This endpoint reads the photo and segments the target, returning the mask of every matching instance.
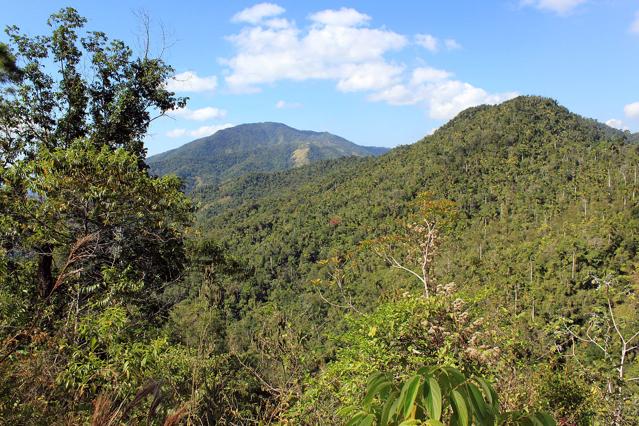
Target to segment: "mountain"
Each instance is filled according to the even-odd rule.
[[[410,330],[420,330],[431,320],[411,322],[407,318],[420,315],[412,310],[379,312],[380,323],[363,322],[361,335],[334,340],[350,323],[348,312],[374,316],[377,308],[408,294],[418,300],[421,284],[411,275],[386,263],[372,247],[382,237],[401,235],[418,195],[428,190],[434,198],[454,201],[459,213],[454,225],[440,233],[443,242],[435,257],[432,278],[438,286],[454,282],[459,295],[490,324],[497,325],[505,359],[511,359],[522,372],[540,368],[562,340],[551,333],[563,324],[586,324],[606,306],[600,279],[612,281],[619,296],[614,309],[633,311],[629,296],[639,289],[639,150],[635,136],[573,113],[550,98],[523,96],[495,106],[479,106],[465,110],[433,134],[411,145],[398,147],[380,157],[344,158],[314,163],[310,166],[267,174],[250,174],[215,187],[200,187],[193,195],[202,206],[198,214],[200,234],[245,268],[246,275],[221,279],[215,288],[216,304],[230,318],[229,339],[250,349],[250,336],[262,336],[267,318],[278,318],[286,334],[305,336],[302,353],[318,355],[304,367],[314,372],[304,392],[289,413],[300,424],[334,424],[334,407],[354,398],[353,376],[364,383],[371,371],[356,369],[397,353],[392,345],[381,347],[373,357],[358,345],[382,339],[380,329],[402,341]],[[420,264],[398,244],[390,249],[395,257],[419,272]],[[267,362],[254,367],[260,371],[272,371],[276,368]],[[411,345],[410,356],[420,356]]]
[[[410,204],[423,190],[456,203],[462,215],[454,236],[442,249],[437,275],[441,282],[454,281],[475,291],[483,286],[495,287],[495,294],[512,291],[512,276],[522,281],[517,300],[535,301],[536,316],[577,309],[571,305],[585,303],[584,291],[592,286],[593,273],[601,269],[626,278],[633,262],[639,261],[639,230],[635,199],[639,185],[635,171],[639,163],[639,149],[628,134],[572,113],[549,98],[519,97],[499,105],[469,108],[434,133],[412,145],[399,147],[380,157],[338,159],[278,173],[250,175],[227,183],[208,193],[204,187],[193,195],[202,202],[199,218],[203,231],[255,270],[256,288],[266,289],[266,299],[273,297],[287,304],[298,298],[312,297],[313,289],[306,284],[324,269],[315,262],[337,254],[357,251],[361,241],[392,232],[410,210]],[[363,278],[355,288],[353,298],[366,306],[389,289],[376,278]],[[528,287],[531,267],[536,287]],[[564,296],[549,297],[558,292]]]
[[[303,166],[315,161],[350,156],[361,157],[384,154],[388,148],[359,146],[343,138],[327,132],[319,132],[298,130],[280,123],[266,122],[240,125],[219,131],[210,136],[195,140],[171,151],[149,157],[147,161],[153,173],[160,175],[175,174],[184,179],[188,188],[193,188],[205,184],[215,184],[220,181],[254,172],[271,172]]]

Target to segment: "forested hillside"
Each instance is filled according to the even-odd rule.
[[[51,34],[35,37],[10,27],[10,45],[0,50],[0,371],[0,424],[183,424],[540,425],[636,424],[639,418],[639,274],[639,148],[635,136],[572,113],[549,98],[522,96],[498,105],[469,108],[425,139],[377,157],[349,157],[317,162],[277,173],[251,173],[232,179],[203,181],[188,198],[176,176],[157,177],[147,164],[143,140],[154,117],[185,105],[186,100],[165,89],[173,70],[160,59],[135,55],[124,43],[85,29],[86,20],[69,7],[50,17]]]
[[[434,134],[413,145],[399,148],[381,157],[353,161],[339,160],[274,175],[254,175],[201,196],[200,222],[203,234],[223,243],[225,249],[254,271],[254,281],[240,290],[239,304],[250,304],[251,297],[266,302],[296,325],[303,316],[303,329],[316,329],[307,350],[328,345],[323,333],[333,328],[344,312],[374,312],[380,300],[393,300],[398,294],[419,289],[419,280],[387,263],[388,259],[375,253],[365,242],[401,231],[417,194],[428,190],[434,198],[452,200],[460,211],[455,224],[449,232],[433,266],[436,283],[455,282],[460,292],[478,303],[479,311],[490,316],[517,346],[511,348],[523,369],[532,359],[563,356],[568,347],[553,346],[558,333],[565,332],[564,320],[585,326],[600,309],[604,290],[600,280],[613,280],[620,302],[637,290],[635,266],[637,259],[636,173],[638,148],[629,135],[573,114],[549,99],[523,96],[495,107],[485,106],[468,109]],[[345,275],[340,286],[311,284],[336,275],[335,268]],[[260,321],[243,320],[245,329]],[[351,364],[370,363],[370,359],[359,359]]]
[[[279,123],[266,123],[244,124],[221,130],[210,136],[193,141],[173,150],[147,158],[152,171],[160,175],[174,174],[183,179],[189,189],[203,185],[217,185],[226,179],[239,177],[250,172],[270,172],[284,170],[309,164],[316,161],[349,156],[368,156],[382,154],[389,149],[383,148],[359,146],[338,136],[325,132],[301,131]]]

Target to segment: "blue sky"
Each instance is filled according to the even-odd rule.
[[[150,155],[161,152],[230,125],[263,121],[278,121],[302,129],[332,132],[362,145],[391,146],[412,143],[447,121],[463,108],[481,103],[496,103],[521,93],[553,97],[575,112],[633,131],[639,131],[639,0],[532,0],[458,1],[276,1],[267,3],[240,1],[66,1],[24,0],[3,4],[0,25],[16,24],[29,34],[45,33],[47,15],[64,6],[73,6],[89,19],[88,29],[101,30],[136,47],[141,29],[137,11],[145,11],[150,17],[156,52],[161,48],[161,26],[165,29],[168,48],[163,58],[175,67],[177,75],[169,86],[190,99],[188,107],[154,123],[147,141]]]

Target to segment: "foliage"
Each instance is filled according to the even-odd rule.
[[[300,131],[279,123],[262,123],[244,124],[221,130],[212,135],[191,142],[174,150],[150,157],[148,162],[153,172],[162,175],[175,174],[185,181],[189,190],[198,189],[203,186],[211,188],[227,180],[240,177],[249,173],[278,171],[306,165],[316,161],[341,157],[378,155],[388,151],[384,148],[358,146],[341,137],[325,132]]]
[[[324,134],[301,134],[275,123],[231,129],[188,146],[200,157],[213,143],[246,145],[265,131],[264,143],[278,149],[265,156],[239,149],[210,170],[183,171],[216,178],[198,186],[192,196],[202,203],[196,229],[189,229],[192,209],[177,177],[154,178],[145,162],[144,140],[150,121],[186,103],[165,88],[172,68],[145,52],[138,58],[124,43],[84,29],[85,19],[69,7],[50,17],[50,35],[31,37],[10,26],[10,45],[2,50],[0,114],[0,375],[0,417],[10,423],[146,423],[257,424],[261,423],[334,424],[344,421],[337,408],[356,405],[367,378],[375,371],[387,372],[389,380],[378,382],[363,406],[365,421],[372,423],[395,389],[402,400],[402,419],[425,412],[416,388],[428,399],[436,381],[442,395],[442,421],[463,417],[488,418],[499,413],[491,390],[484,392],[478,377],[489,377],[501,396],[499,410],[549,411],[561,422],[586,423],[612,419],[614,424],[636,423],[636,308],[639,220],[637,200],[639,151],[635,137],[573,114],[546,98],[520,97],[496,106],[472,107],[422,141],[378,157],[335,159],[272,174],[249,174],[236,179],[218,180],[256,170],[276,170],[319,157],[356,153],[358,148]],[[275,143],[299,137],[312,138],[316,149]],[[410,378],[405,375],[425,365],[442,367]],[[615,277],[604,296],[599,277]],[[397,264],[416,273],[397,275]],[[13,63],[19,73],[6,77]]]
[[[324,373],[340,363],[334,357],[346,344],[325,338],[352,330],[344,312],[367,314],[383,303],[395,303],[402,291],[415,289],[417,281],[409,274],[399,275],[388,269],[374,252],[360,253],[361,242],[402,234],[403,225],[415,222],[411,217],[418,194],[428,190],[434,200],[449,200],[456,205],[457,215],[440,247],[430,275],[438,283],[457,282],[462,295],[480,300],[482,316],[491,319],[481,327],[497,336],[504,354],[496,386],[504,389],[506,407],[536,407],[540,397],[527,389],[542,385],[544,378],[533,372],[546,366],[558,369],[566,363],[603,396],[608,383],[605,375],[592,363],[572,358],[566,336],[553,329],[564,317],[576,324],[585,325],[597,296],[595,276],[613,275],[624,289],[634,280],[639,231],[636,172],[639,160],[637,146],[628,135],[571,113],[550,99],[522,96],[497,106],[483,106],[466,110],[431,136],[410,146],[400,147],[379,158],[337,160],[272,175],[252,175],[195,193],[204,206],[198,213],[202,230],[253,272],[254,284],[263,291],[255,303],[274,302],[284,312],[306,312],[301,308],[322,302],[325,308],[311,310],[301,316],[306,320],[296,331],[299,336],[311,328],[308,348],[320,348],[327,363],[305,380],[305,395],[331,395],[343,376],[323,381]],[[315,404],[322,413],[330,413],[338,404],[331,398],[301,398],[301,412]],[[342,289],[330,277],[337,272],[345,272]],[[403,258],[405,249],[395,243],[388,252]],[[628,298],[617,307],[628,317]],[[356,373],[360,384],[371,371]],[[356,263],[342,261],[354,256]],[[599,420],[606,416],[598,409]]]
[[[484,319],[475,316],[472,308],[454,294],[452,285],[440,288],[439,295],[428,298],[406,294],[399,300],[382,304],[372,314],[363,316],[356,315],[350,321],[347,331],[334,337],[338,349],[333,360],[313,379],[309,381],[304,394],[288,415],[292,418],[305,423],[317,418],[326,423],[335,423],[340,420],[334,417],[339,406],[353,404],[367,377],[375,371],[386,371],[393,375],[401,376],[405,370],[415,370],[426,364],[455,366],[466,372],[495,371],[502,352],[495,346],[491,333],[482,330]]]
[[[0,416],[9,423],[78,423],[86,419],[98,394],[109,395],[114,405],[123,407],[153,378],[171,383],[162,411],[191,397],[186,384],[191,378],[194,361],[187,348],[171,345],[159,326],[167,315],[164,292],[167,285],[179,278],[185,265],[184,239],[191,220],[191,206],[175,177],[151,178],[145,165],[143,140],[154,109],[159,115],[184,103],[164,88],[172,70],[159,59],[147,57],[133,58],[131,50],[120,41],[109,41],[102,32],[82,32],[86,20],[69,7],[50,17],[51,35],[30,37],[11,26],[7,31],[11,40],[9,51],[20,67],[21,77],[5,82],[0,88],[0,299],[0,368],[3,378]],[[136,419],[143,410],[140,396],[127,418]],[[85,60],[89,71],[81,71]]]
[[[497,394],[491,385],[484,379],[478,376],[467,377],[458,370],[451,367],[422,367],[402,385],[398,386],[394,383],[392,378],[383,373],[378,373],[369,378],[366,395],[359,407],[348,407],[345,411],[354,413],[347,425],[415,425],[422,424],[435,426],[444,424],[465,425],[475,424],[488,426],[505,424],[516,425],[556,425],[555,421],[548,414],[541,412],[530,414],[519,412],[501,412]]]

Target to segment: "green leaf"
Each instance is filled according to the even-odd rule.
[[[396,414],[396,410],[398,405],[397,400],[398,393],[395,391],[390,394],[388,398],[383,407],[382,412],[380,419],[379,426],[385,426],[389,424],[389,420]]]
[[[410,426],[419,425],[420,423],[420,421],[413,419],[408,419],[410,420],[404,420],[401,424],[400,422],[399,426]]]
[[[450,398],[453,409],[454,414],[458,425],[462,426],[466,426],[470,425],[470,421],[469,417],[468,408],[464,399],[460,392],[456,390],[452,390]]]
[[[367,416],[360,420],[362,421],[359,422],[359,426],[372,426],[374,422],[376,419],[374,415],[372,414],[368,414]]]
[[[469,396],[469,401],[472,405],[473,411],[482,423],[494,423],[491,409],[487,405],[479,389],[475,385],[471,383],[467,383],[466,386],[467,392]]]
[[[427,410],[430,418],[436,420],[440,420],[442,411],[442,396],[441,389],[437,381],[433,377],[429,377],[425,383],[424,390],[426,390],[426,385],[428,388],[428,393],[426,396]]]
[[[535,414],[535,415],[541,422],[543,426],[556,426],[556,422],[548,413],[542,412],[540,412]]]
[[[346,423],[346,426],[353,426],[360,425],[363,419],[367,417],[368,413],[361,411],[357,413]]]
[[[426,426],[444,426],[444,424],[438,420],[432,419],[428,419],[425,423]]]
[[[386,390],[391,389],[392,384],[385,376],[380,379],[375,380],[369,387],[368,391],[362,403],[365,408],[369,408],[375,396],[382,394]]]
[[[402,388],[402,394],[403,396],[401,406],[402,404],[402,414],[404,419],[409,419],[414,411],[414,407],[416,398],[418,394],[420,383],[421,385],[421,378],[418,374],[409,379]]]
[[[498,398],[496,392],[490,384],[484,379],[480,377],[474,377],[475,381],[481,386],[484,396],[488,404],[496,410],[498,407]]]

